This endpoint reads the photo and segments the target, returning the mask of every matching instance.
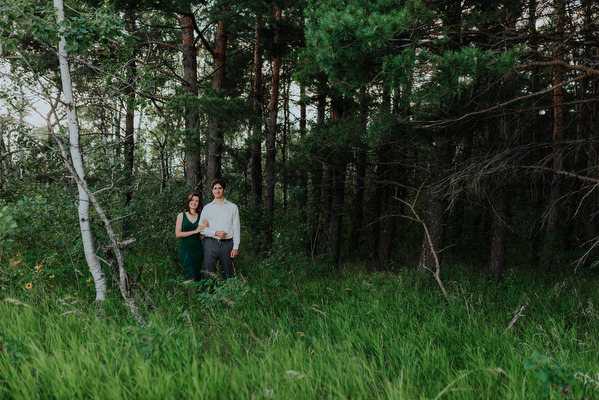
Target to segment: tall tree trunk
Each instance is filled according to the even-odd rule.
[[[332,261],[333,266],[337,268],[339,267],[341,248],[342,236],[342,228],[345,188],[346,164],[338,166],[332,166],[331,174],[332,193],[330,218],[327,237],[325,241],[327,248],[326,254],[328,259]]]
[[[353,217],[351,220],[350,235],[350,251],[358,254],[360,246],[360,238],[363,225],[363,207],[365,192],[366,164],[367,160],[366,150],[361,148],[357,150],[356,163],[355,191],[352,203]],[[361,129],[365,132],[367,128],[367,123],[369,111],[366,94],[366,90],[363,86],[360,91],[360,103]]]
[[[399,190],[400,186],[386,183],[385,197],[383,200],[383,217],[381,223],[381,232],[378,255],[378,267],[383,270],[389,268],[392,257],[392,253],[397,237],[397,228],[400,212],[400,202],[396,199],[402,197],[402,191]],[[385,156],[389,166],[386,172],[386,181],[393,182],[399,183],[401,181],[402,167],[395,165],[400,159],[401,153],[395,146],[390,146]]]
[[[322,213],[325,194],[325,181],[324,170],[324,162],[323,166],[315,169],[311,179],[312,183],[312,189],[309,204],[308,218],[309,251],[311,255],[314,255],[318,247],[321,228],[321,216],[325,217],[326,213]],[[317,88],[317,118],[316,123],[317,127],[322,127],[324,123],[327,100],[326,91],[327,93],[327,86],[325,82],[320,82]],[[324,221],[322,226],[328,226]]]
[[[69,142],[70,156],[74,170],[78,176],[79,180],[85,182],[85,173],[83,165],[83,161],[79,138],[79,127],[75,102],[73,96],[70,71],[65,48],[67,44],[61,30],[60,34],[59,51],[58,50],[63,94],[66,107],[69,133]],[[104,301],[106,296],[107,289],[106,278],[99,260],[95,253],[89,210],[90,198],[82,185],[78,184],[79,201],[78,208],[79,221],[84,251],[87,264],[94,280],[96,292],[96,301]],[[60,25],[64,20],[63,4],[62,0],[54,0],[54,5],[56,9],[57,21]]]
[[[528,30],[530,37],[530,47],[533,52],[538,50],[536,24],[537,26],[537,0],[529,0],[528,7]],[[540,229],[534,231],[532,234],[530,249],[530,256],[532,261],[532,265],[538,265],[542,248],[542,233]],[[532,112],[530,116],[530,141],[534,143],[543,142],[544,140],[540,126],[539,112]],[[533,209],[538,210],[542,209],[543,194],[544,188],[541,179],[536,180],[532,189],[532,205]],[[531,70],[529,82],[529,92],[536,93],[539,89],[539,76],[540,68],[535,66]],[[533,96],[529,105],[531,110],[535,110],[538,106],[539,101],[537,96]]]
[[[434,250],[437,254],[437,261],[441,264],[447,216],[447,203],[445,190],[443,182],[450,168],[454,147],[453,133],[448,129],[435,135],[434,142],[434,162],[431,173],[431,182],[429,188],[429,198],[427,214],[425,221]],[[459,50],[461,46],[462,0],[450,0],[445,3],[446,9],[446,27],[450,30],[448,46],[448,50]],[[435,258],[426,232],[423,238],[420,259],[418,268],[420,272],[436,267]],[[448,111],[452,109],[457,98],[450,99],[446,107]]]
[[[7,162],[8,157],[4,155],[8,154],[4,139],[6,130],[4,125],[6,121],[3,118],[0,122],[0,152],[3,156],[0,160],[0,198],[2,198],[4,192],[5,178],[5,166]]]
[[[599,152],[596,144],[599,137],[599,105],[596,101],[589,103],[583,102],[579,116],[584,135],[586,133],[589,142],[587,152],[587,166],[588,176],[593,179],[599,179]],[[599,196],[593,185],[587,185],[589,193],[588,197],[587,214],[587,228],[589,237],[597,237],[599,233],[599,218],[596,216],[599,211]],[[585,39],[587,43],[591,43],[593,39],[595,18],[593,11],[593,5],[596,3],[592,0],[581,0],[584,16],[584,25]],[[590,99],[595,99],[599,98],[599,80],[595,75],[584,79],[586,84],[584,86],[586,90],[582,94],[582,100],[586,101]],[[586,60],[591,60],[599,54],[599,49],[590,45],[585,45],[583,54]],[[590,259],[596,259],[597,251],[590,255]]]
[[[554,261],[555,253],[560,249],[558,236],[560,216],[559,211],[559,201],[562,191],[563,177],[558,173],[554,173],[552,177],[549,210],[547,218],[547,223],[543,253],[539,265],[541,269],[547,269],[551,267]],[[563,155],[561,149],[561,141],[563,140],[564,128],[564,108],[563,104],[564,94],[564,90],[562,85],[563,79],[563,68],[560,64],[553,66],[553,83],[555,87],[553,94],[553,169],[555,171],[561,171],[563,166]],[[565,0],[556,0],[555,4],[557,20],[556,21],[556,42],[554,46],[554,58],[560,60],[563,58],[562,40],[564,34],[565,14]]]
[[[22,146],[24,136],[23,129],[25,129],[25,118],[24,113],[26,106],[24,91],[22,86],[19,87],[20,95],[20,106],[18,110],[19,116],[19,140],[17,141],[17,145],[19,149],[18,152],[19,178],[22,182],[24,178],[24,172],[23,165],[24,157],[23,144]]]
[[[304,140],[307,130],[307,118],[306,105],[304,100],[306,91],[304,86],[300,86],[300,115],[299,128],[300,140]],[[306,169],[302,169],[299,173],[299,187],[301,191],[300,201],[299,201],[302,212],[307,209],[308,199],[307,193],[308,187],[308,174]]]
[[[289,105],[290,97],[291,80],[289,79],[292,75],[286,74],[283,70],[282,79],[282,89],[283,99],[282,103],[283,111],[283,118],[281,147],[281,170],[285,170],[288,156],[288,140],[290,128],[290,109]],[[282,191],[283,209],[286,213],[288,202],[288,180],[284,178],[281,181]]]
[[[404,205],[398,199],[404,198],[404,191],[401,184],[403,179],[402,150],[396,143],[391,142],[386,145],[385,156],[386,174],[385,178],[386,193],[383,200],[384,214],[382,222],[382,234],[380,238],[378,260],[379,268],[384,269],[388,268],[391,262],[393,249],[397,240],[397,224]],[[411,92],[411,88],[409,87],[397,92],[393,100],[393,114],[400,118],[406,118],[410,115],[409,96]]]
[[[490,271],[491,279],[495,281],[499,281],[505,268],[509,195],[506,181],[507,177],[505,172],[500,170],[496,175],[495,184],[495,191],[492,197],[494,215],[493,218],[493,233],[490,263]],[[499,130],[498,135],[492,135],[497,137],[496,153],[504,152],[509,149],[510,143],[511,129],[505,109],[499,119]],[[515,74],[508,74],[504,80],[503,89],[505,101],[510,99],[515,91]],[[516,29],[516,25],[517,13],[509,6],[504,8],[505,16],[504,25],[510,30]]]
[[[275,12],[276,25],[274,38],[275,52],[273,63],[271,94],[269,108],[270,123],[266,138],[265,179],[266,186],[265,197],[265,205],[267,226],[266,233],[267,248],[272,247],[273,237],[274,212],[275,204],[274,200],[275,194],[276,172],[275,164],[276,162],[276,144],[278,107],[280,83],[280,70],[282,62],[282,56],[280,46],[280,23],[282,19],[282,10],[276,7]]]
[[[262,87],[262,68],[263,64],[262,49],[260,30],[261,26],[256,21],[255,33],[254,62],[253,106],[256,120],[252,128],[251,155],[251,183],[253,204],[256,208],[261,205],[262,197],[262,127],[263,108]]]
[[[208,136],[208,154],[206,170],[206,181],[205,190],[208,195],[211,193],[211,182],[215,179],[220,178],[222,174],[222,153],[224,137],[224,130],[221,124],[216,120],[209,121]],[[225,88],[228,35],[226,21],[222,18],[218,24],[216,38],[214,57],[214,70],[212,87],[217,93]],[[223,11],[227,11],[226,7]]]
[[[383,202],[384,194],[381,193],[381,186],[385,192],[385,186],[380,182],[384,181],[387,170],[387,166],[384,161],[385,145],[379,145],[376,151],[378,164],[375,167],[375,178],[371,183],[370,187],[372,194],[370,202],[371,206],[371,210],[369,236],[369,250],[372,260],[378,265],[378,253],[380,245],[381,219],[381,213],[383,209]],[[386,112],[391,112],[391,95],[388,86],[384,85],[382,92],[382,102],[381,109]]]
[[[499,281],[505,268],[506,247],[507,235],[507,227],[506,223],[508,216],[508,197],[507,184],[505,181],[505,173],[500,171],[497,175],[495,181],[496,181],[495,190],[491,198],[493,213],[493,233],[490,260],[490,276],[493,281]],[[501,151],[505,150],[507,144],[509,132],[509,128],[506,115],[501,115],[499,123],[499,138],[497,147],[497,151]]]
[[[196,99],[199,93],[197,78],[197,50],[195,45],[194,22],[194,18],[193,12],[189,11],[181,14],[177,17],[181,31],[181,44],[183,69],[185,82],[183,91]],[[197,189],[201,183],[201,140],[199,132],[199,115],[197,107],[194,104],[186,106],[185,114],[185,126],[187,133],[187,137],[185,161],[185,167],[186,171],[185,176],[187,186],[192,189]]]
[[[443,186],[443,182],[446,175],[451,166],[451,162],[453,151],[453,140],[446,131],[436,136],[435,141],[435,158],[431,175],[431,182],[429,192],[429,198],[427,214],[425,221],[430,235],[434,249],[438,256],[439,264],[442,260],[442,255],[441,251],[443,250],[447,215],[447,202]],[[427,269],[433,270],[435,267],[435,260],[427,236],[424,234],[419,264],[419,269],[422,273]]]
[[[345,161],[336,159],[343,158],[333,154],[339,150],[333,149],[333,153],[329,159],[325,161],[325,173],[328,173],[328,181],[326,185],[323,185],[323,190],[327,190],[325,197],[326,204],[325,207],[327,218],[325,218],[325,235],[324,239],[325,247],[325,255],[335,268],[339,268],[341,246],[343,213],[344,208],[345,186],[346,170],[347,166]],[[331,97],[331,120],[333,124],[338,124],[343,123],[345,109],[344,108],[344,99],[340,94],[334,93]]]
[[[254,60],[253,104],[255,116],[255,121],[252,126],[251,149],[250,174],[252,197],[252,202],[254,210],[253,215],[258,218],[253,218],[253,227],[254,249],[255,254],[259,253],[262,247],[261,240],[263,230],[262,205],[262,148],[263,134],[262,130],[263,108],[262,73],[263,60],[262,51],[262,41],[260,32],[261,24],[257,21],[255,27]]]
[[[126,112],[125,117],[124,163],[125,193],[125,199],[124,206],[127,207],[130,203],[132,199],[133,189],[133,171],[134,165],[135,135],[135,110],[136,96],[137,74],[135,58],[129,64],[128,79],[124,92],[126,96],[125,101],[125,108]],[[130,9],[126,12],[125,22],[127,30],[130,35],[134,36],[136,32],[136,16],[134,11]],[[128,237],[130,218],[126,217],[123,221],[122,232],[123,237]]]

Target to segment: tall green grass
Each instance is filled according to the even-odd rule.
[[[48,291],[39,285],[27,290],[4,281],[0,304],[0,399],[172,399],[189,398],[214,399],[531,399],[544,398],[537,372],[522,367],[535,351],[568,366],[577,375],[568,387],[569,398],[599,398],[599,281],[595,278],[566,277],[554,282],[544,282],[541,277],[528,277],[509,270],[504,283],[494,284],[461,274],[448,275],[445,282],[451,298],[449,304],[433,282],[419,280],[412,272],[367,275],[348,271],[333,275],[306,274],[252,283],[241,279],[217,287],[216,293],[190,298],[186,290],[174,284],[163,284],[151,295],[157,307],[142,310],[150,326],[142,331],[114,293],[104,305],[93,304],[91,295],[74,296],[67,290]],[[558,385],[552,394],[553,398],[567,398]]]

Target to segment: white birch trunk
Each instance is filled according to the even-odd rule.
[[[58,51],[64,99],[67,109],[69,136],[70,154],[73,166],[78,176],[80,181],[85,181],[85,175],[81,150],[79,140],[79,128],[75,103],[73,97],[70,73],[65,47],[66,41],[61,31]],[[79,220],[82,237],[85,256],[86,260],[95,283],[96,293],[96,301],[104,301],[107,289],[106,279],[101,264],[95,253],[89,215],[90,203],[89,196],[78,182],[79,201],[78,210]],[[57,22],[60,24],[64,19],[63,0],[54,0],[54,5],[56,9]]]

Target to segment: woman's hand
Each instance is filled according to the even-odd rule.
[[[202,225],[207,228],[209,227],[209,223],[207,219],[205,218],[203,218],[201,222]]]

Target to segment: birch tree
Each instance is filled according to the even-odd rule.
[[[82,155],[79,138],[79,127],[75,102],[73,96],[72,86],[67,54],[65,48],[67,44],[66,40],[63,34],[65,21],[62,0],[54,0],[54,5],[56,9],[56,16],[60,31],[60,40],[58,49],[58,53],[61,77],[64,101],[66,108],[68,123],[70,155],[74,169],[80,181],[85,182],[85,174]],[[90,217],[90,202],[89,197],[82,185],[78,184],[79,201],[78,206],[78,215],[86,261],[94,280],[96,292],[96,301],[104,301],[106,296],[107,288],[105,275],[101,264],[95,253]]]
[[[67,42],[64,36],[64,8],[62,0],[54,0],[57,22],[59,26],[59,40],[58,52],[64,101],[66,107],[69,135],[70,163],[67,159],[64,148],[58,140],[64,158],[69,169],[77,183],[79,196],[79,204],[78,209],[80,226],[84,247],[85,256],[96,286],[96,301],[105,301],[106,291],[106,280],[99,259],[95,256],[89,213],[90,203],[92,203],[104,224],[117,260],[119,276],[119,287],[122,294],[133,315],[138,321],[141,327],[145,329],[145,323],[139,314],[134,302],[127,289],[127,274],[124,268],[123,258],[120,249],[124,244],[118,242],[107,217],[86,182],[79,136],[79,126],[75,101],[73,95],[69,66],[66,49]]]

